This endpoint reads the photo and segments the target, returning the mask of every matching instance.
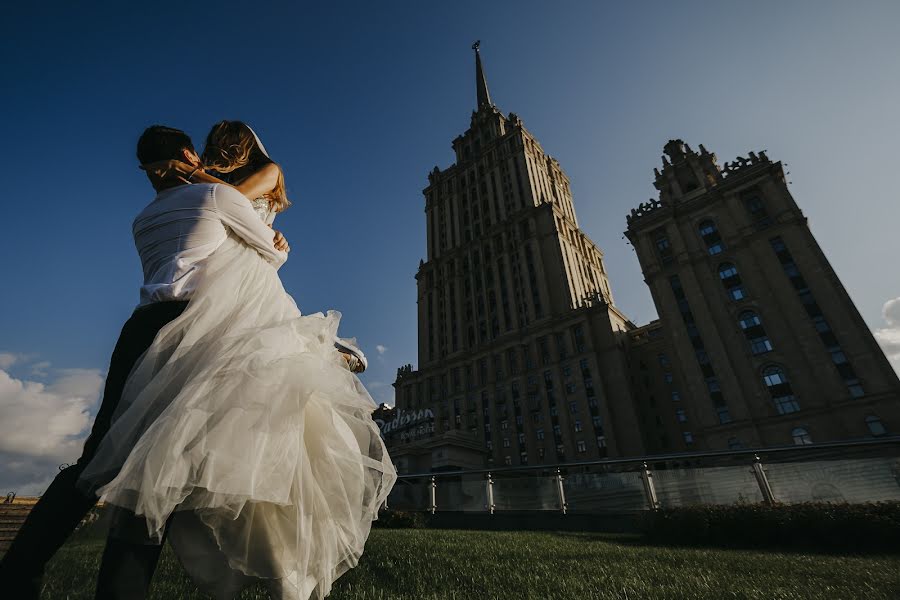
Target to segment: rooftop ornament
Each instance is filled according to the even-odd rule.
[[[722,171],[722,176],[725,177],[742,169],[755,165],[769,163],[770,161],[765,152],[760,150],[759,154],[751,151],[748,155],[748,158],[738,156],[734,161],[724,163]]]

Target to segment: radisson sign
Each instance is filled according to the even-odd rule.
[[[425,408],[417,411],[413,410],[403,411],[389,421],[385,421],[381,419],[376,419],[375,422],[379,427],[383,435],[395,430],[418,424],[426,420],[435,418],[433,412],[430,408]]]

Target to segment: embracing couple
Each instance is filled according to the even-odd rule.
[[[289,207],[282,173],[251,128],[240,121],[222,121],[211,130],[201,159],[185,132],[164,126],[149,127],[138,140],[137,157],[158,195],[134,220],[133,233],[145,276],[139,305],[125,324],[112,355],[101,406],[78,463],[61,471],[32,511],[0,565],[0,591],[20,600],[39,598],[44,566],[99,498],[114,511],[97,585],[96,599],[145,599],[164,541],[168,541],[198,588],[218,599],[233,599],[248,585],[261,581],[275,600],[323,598],[340,575],[357,564],[374,519],[397,477],[371,414],[375,404],[355,374],[365,368],[365,357],[352,341],[337,338],[340,313],[302,315],[276,272],[290,252],[285,237],[271,228],[275,215]]]

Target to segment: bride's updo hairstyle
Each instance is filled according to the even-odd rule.
[[[214,125],[207,137],[205,148],[201,157],[204,168],[222,174],[228,174],[241,170],[240,174],[234,173],[235,177],[225,177],[226,181],[233,179],[240,181],[267,164],[275,164],[260,147],[252,130],[244,122],[224,120]],[[283,175],[279,167],[279,174],[275,188],[264,196],[269,199],[273,210],[280,213],[290,206],[291,202],[287,199]]]

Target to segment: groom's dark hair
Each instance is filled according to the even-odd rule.
[[[193,144],[189,136],[181,130],[161,125],[154,125],[147,128],[140,137],[137,144],[137,158],[141,164],[147,164],[159,161],[183,158],[182,152],[185,148],[195,153]]]

